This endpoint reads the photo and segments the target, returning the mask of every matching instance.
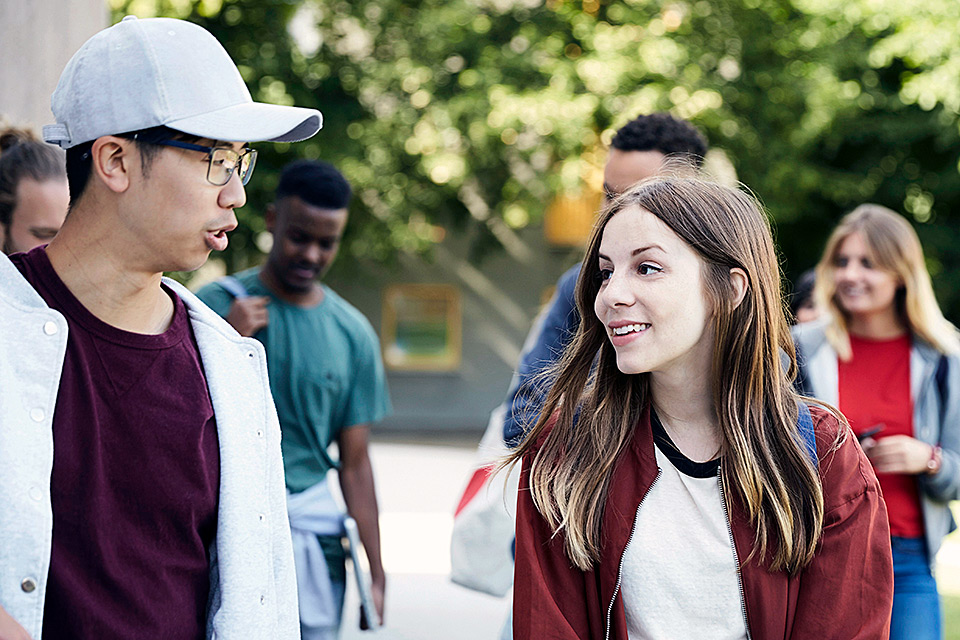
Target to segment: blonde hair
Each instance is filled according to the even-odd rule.
[[[515,463],[530,452],[533,456],[528,478],[533,502],[550,527],[564,534],[564,550],[574,565],[586,571],[598,561],[603,547],[601,521],[615,463],[631,439],[641,414],[651,402],[649,374],[627,375],[620,372],[605,329],[592,310],[599,289],[598,256],[604,228],[612,217],[627,207],[639,207],[655,215],[697,252],[703,263],[704,293],[714,311],[711,320],[716,340],[712,366],[715,415],[721,431],[722,478],[729,507],[732,495],[740,499],[756,532],[754,550],[772,570],[799,571],[811,561],[822,530],[823,498],[818,472],[797,430],[799,397],[791,384],[797,366],[781,294],[779,269],[768,222],[757,202],[745,192],[689,177],[658,177],[641,183],[611,202],[594,229],[577,283],[576,302],[583,322],[552,373],[553,382],[537,421],[506,464]],[[746,272],[750,287],[738,306],[729,271],[736,266]],[[780,354],[788,355],[791,365],[785,371]]]
[[[922,246],[914,229],[902,216],[891,210],[877,204],[862,204],[843,217],[829,238],[817,267],[814,297],[818,306],[829,311],[830,319],[825,329],[827,339],[842,361],[848,361],[852,356],[848,328],[848,315],[837,302],[835,274],[836,268],[836,256],[843,241],[856,232],[862,238],[876,267],[894,274],[902,283],[894,298],[895,309],[900,322],[915,336],[926,342],[942,353],[951,354],[960,352],[960,341],[955,327],[945,319],[936,299],[925,263]]]

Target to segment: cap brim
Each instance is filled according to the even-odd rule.
[[[243,142],[271,141],[276,142],[294,142],[304,140],[316,134],[322,126],[322,114],[317,110],[297,107],[250,102],[235,105],[211,112],[164,123],[168,127],[189,134],[222,141]]]

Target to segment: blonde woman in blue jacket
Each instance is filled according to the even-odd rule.
[[[917,234],[903,217],[884,207],[865,203],[843,218],[832,234],[817,268],[815,295],[818,306],[827,312],[822,320],[796,326],[795,333],[804,392],[838,407],[845,414],[879,477],[890,517],[895,579],[891,640],[942,638],[942,612],[931,568],[944,536],[956,528],[948,503],[960,497],[960,342],[955,327],[945,319],[937,304]]]

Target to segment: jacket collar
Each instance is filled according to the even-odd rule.
[[[29,310],[48,310],[48,307],[42,298],[23,276],[6,255],[0,252],[0,288],[5,292],[7,300],[20,307],[24,307]]]
[[[603,516],[602,528],[605,533],[604,547],[598,569],[601,601],[605,614],[618,588],[622,556],[632,534],[638,508],[659,474],[659,468],[656,461],[650,417],[649,405],[643,411],[635,427],[631,442],[620,456],[610,484]],[[610,623],[617,629],[625,628],[624,610],[622,606],[613,607]]]
[[[798,357],[806,375],[813,396],[833,406],[837,406],[839,402],[838,384],[839,386],[837,355],[827,340],[825,330],[828,322],[825,318],[813,322],[796,325],[793,331],[794,340],[798,350]]]
[[[239,334],[225,320],[218,315],[182,284],[168,277],[164,277],[162,282],[178,295],[183,302],[193,323],[199,323],[209,326],[224,336],[233,339],[239,339]]]
[[[8,257],[0,252],[0,290],[4,291],[6,300],[17,306],[32,311],[50,311],[49,307],[43,299],[24,277]],[[163,277],[163,283],[176,293],[184,303],[193,322],[199,322],[215,329],[226,337],[234,337],[235,331],[219,316],[208,307],[183,285],[167,277]]]

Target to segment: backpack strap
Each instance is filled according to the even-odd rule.
[[[816,442],[813,422],[809,408],[804,402],[798,403],[798,423],[797,428],[813,464],[815,468],[818,468],[819,460],[817,453]]]
[[[949,365],[949,361],[946,355],[941,354],[937,366],[935,373],[935,381],[939,397],[939,413],[941,426],[945,420],[948,397],[948,387],[947,382]]]
[[[248,292],[242,283],[237,278],[228,275],[217,280],[217,284],[218,284],[231,295],[235,298],[244,298],[248,296]]]
[[[813,397],[813,393],[806,368],[805,358],[799,343],[795,341],[795,350],[797,366],[797,376],[794,382],[794,386],[797,392],[804,396]]]

